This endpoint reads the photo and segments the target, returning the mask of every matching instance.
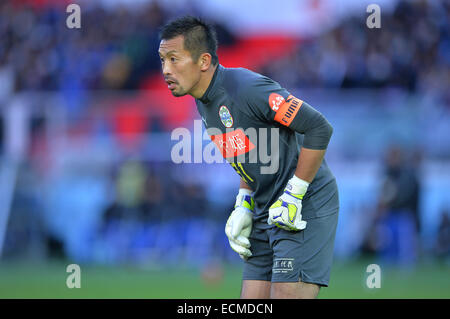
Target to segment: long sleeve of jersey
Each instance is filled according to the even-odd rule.
[[[310,149],[322,150],[327,148],[329,142],[333,131],[332,127],[325,117],[321,113],[305,102],[294,96],[276,82],[265,76],[258,75],[252,78],[252,80],[247,82],[249,85],[244,85],[240,88],[241,92],[240,96],[245,96],[247,105],[250,107],[252,114],[263,121],[271,123],[276,122],[304,135],[303,147]]]

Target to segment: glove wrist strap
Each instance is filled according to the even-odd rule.
[[[307,182],[299,178],[295,175],[293,175],[293,176],[289,181],[286,190],[293,194],[300,195],[303,197],[307,191],[308,188],[310,183]]]
[[[252,192],[251,190],[244,188],[240,188],[237,197],[236,195],[236,200],[235,207],[241,206],[248,209],[253,212],[255,207],[254,201],[252,195],[251,197]]]

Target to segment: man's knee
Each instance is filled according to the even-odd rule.
[[[270,298],[277,299],[313,299],[317,298],[320,288],[321,287],[315,284],[305,283],[301,281],[297,282],[272,283],[271,288],[270,294]]]
[[[243,299],[269,299],[270,297],[271,282],[269,281],[255,280],[243,280],[241,294],[240,298]]]

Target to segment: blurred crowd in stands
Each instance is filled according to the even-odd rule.
[[[158,44],[157,28],[166,17],[155,2],[150,4],[143,10],[131,12],[125,8],[114,10],[107,10],[98,5],[82,11],[82,28],[76,31],[68,29],[66,25],[67,14],[65,8],[52,6],[35,9],[25,5],[16,5],[3,0],[0,4],[0,34],[2,46],[0,53],[0,65],[10,68],[10,76],[16,90],[112,89],[121,89],[137,88],[139,82],[146,73],[159,67],[159,62],[155,56]]]
[[[345,20],[336,27],[317,38],[304,40],[299,43],[297,50],[284,59],[279,59],[266,66],[262,72],[291,88],[301,87],[373,88],[388,87],[400,88],[423,94],[429,94],[445,101],[450,106],[450,1],[400,1],[392,13],[381,10],[381,29],[364,27],[366,16],[362,15]]]
[[[4,84],[2,90],[52,90],[77,89],[137,89],[148,74],[160,71],[160,62],[157,54],[159,26],[170,17],[155,1],[136,11],[124,6],[111,11],[97,5],[82,11],[82,28],[75,32],[66,27],[65,22],[67,15],[61,8],[44,7],[37,10],[3,0],[0,4],[0,77]],[[381,29],[370,29],[365,26],[366,14],[346,19],[336,27],[317,38],[300,40],[296,51],[283,58],[272,61],[259,71],[277,80],[287,87],[333,87],[344,88],[367,87],[399,87],[425,93],[433,92],[449,101],[450,65],[450,4],[446,1],[400,1],[393,12],[382,11]],[[220,45],[233,43],[233,36],[217,22]]]
[[[12,205],[7,234],[5,240],[4,257],[71,258],[83,262],[94,262],[106,264],[131,263],[139,263],[147,265],[170,264],[202,265],[214,259],[237,261],[236,257],[228,248],[226,239],[223,235],[223,226],[233,203],[222,205],[212,202],[203,186],[195,181],[181,182],[174,176],[175,164],[144,162],[137,160],[126,160],[104,170],[71,166],[67,172],[53,180],[39,180],[39,174],[29,162],[22,165],[18,176],[16,192]]]
[[[10,90],[20,91],[25,90],[64,90],[139,89],[142,82],[151,72],[160,72],[160,63],[157,51],[159,46],[158,29],[170,17],[154,0],[139,8],[121,6],[114,9],[103,7],[94,3],[82,7],[82,28],[74,30],[67,28],[66,23],[67,14],[64,7],[44,6],[37,9],[25,4],[2,1],[0,5],[0,77]],[[218,35],[222,43],[232,41],[230,35],[223,26],[217,25]]]

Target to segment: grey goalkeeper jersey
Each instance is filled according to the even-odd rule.
[[[216,145],[221,154],[232,166],[244,181],[252,188],[256,207],[254,219],[264,221],[268,216],[268,209],[282,193],[288,181],[295,172],[301,147],[312,149],[326,149],[332,133],[332,127],[322,114],[303,101],[293,96],[276,82],[267,77],[243,68],[228,68],[218,65],[211,82],[203,97],[195,100],[197,107],[211,139]],[[338,192],[335,178],[324,159],[303,200],[302,216],[305,220],[334,213],[339,208]]]

